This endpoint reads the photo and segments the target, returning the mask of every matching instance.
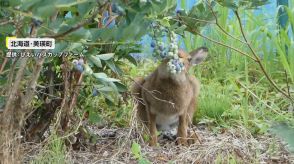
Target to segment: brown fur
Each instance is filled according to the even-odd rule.
[[[192,120],[193,115],[196,109],[197,98],[200,90],[200,83],[195,77],[188,74],[188,71],[192,64],[197,64],[206,58],[207,48],[200,48],[191,52],[191,56],[183,51],[179,51],[179,56],[182,60],[185,66],[185,70],[178,74],[171,74],[167,69],[167,64],[168,60],[164,60],[155,71],[145,78],[139,78],[135,79],[135,82],[132,87],[132,91],[141,102],[138,103],[137,108],[137,114],[141,121],[142,121],[148,126],[151,137],[150,145],[156,145],[157,141],[157,137],[156,133],[158,124],[166,129],[171,126],[174,122],[178,124],[177,134],[178,136],[178,143],[185,145],[187,142],[187,129]]]

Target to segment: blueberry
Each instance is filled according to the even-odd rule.
[[[181,67],[177,62],[176,67],[176,71],[179,72],[180,72],[181,68]]]
[[[176,54],[177,56],[178,52],[178,49],[176,47],[173,51],[175,55]]]
[[[179,9],[175,12],[178,14],[179,14],[183,11],[182,7],[181,9]]]
[[[42,21],[35,19],[32,20],[32,21],[35,26],[37,27],[41,25],[42,23]]]
[[[176,73],[176,70],[171,70],[171,73],[174,74]]]
[[[85,64],[84,63],[84,60],[82,58],[78,60],[78,64],[81,65]]]
[[[94,87],[92,94],[92,96],[95,96],[93,97],[98,96],[98,94],[99,94],[97,89],[95,88]]]
[[[153,48],[156,47],[156,44],[153,40],[151,43],[151,47]]]
[[[163,42],[159,41],[161,42],[158,42],[159,47],[160,46],[164,46]]]
[[[160,45],[159,48],[159,50],[163,51],[164,50],[164,46],[162,45]]]
[[[84,70],[83,66],[79,64],[77,64],[76,66],[75,64],[75,69],[82,73]]]
[[[179,9],[175,12],[180,15],[181,15],[185,13],[185,10],[183,9]]]
[[[181,62],[178,64],[182,67],[184,67],[184,64]]]
[[[170,48],[174,50],[175,49],[177,48],[177,45],[173,43],[170,45]]]
[[[175,65],[171,65],[170,68],[171,70],[175,70],[176,68],[176,66]]]
[[[155,51],[156,55],[160,55],[161,53],[161,51],[157,49]]]
[[[168,56],[172,57],[173,56],[173,52],[168,52]]]
[[[177,62],[177,60],[172,60],[172,62],[175,66]]]
[[[167,56],[167,53],[162,51],[160,54],[161,57],[164,58]]]
[[[78,60],[75,59],[71,62],[75,65],[77,65],[78,64]]]
[[[116,3],[113,3],[112,6],[112,12],[117,13],[119,15],[124,15],[125,13],[124,9]]]
[[[175,59],[179,59],[178,55],[174,53],[173,59],[174,58]]]
[[[115,20],[111,21],[111,23],[107,26],[110,28],[114,27],[116,24]]]
[[[114,2],[111,6],[112,12],[117,13],[118,9],[118,5],[115,3]]]

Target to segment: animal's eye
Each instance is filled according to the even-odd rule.
[[[191,56],[190,58],[189,56],[187,60],[190,62],[192,60]]]

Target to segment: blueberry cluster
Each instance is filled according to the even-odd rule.
[[[177,73],[179,73],[185,69],[184,64],[178,59],[170,59],[168,63],[168,67],[170,72],[174,74]]]
[[[171,41],[169,49],[168,56],[171,58],[177,59],[179,58],[178,55],[178,47],[176,38],[176,34],[172,31],[170,35],[170,39]]]
[[[79,59],[79,60],[74,59],[72,62],[74,64],[74,68],[80,72],[82,73],[84,70],[84,66],[83,68],[84,62],[84,60],[83,59]]]
[[[158,28],[154,28],[154,39],[151,43],[151,47],[155,50],[153,50],[153,55],[155,56],[159,56],[163,59],[169,58],[168,67],[169,71],[174,74],[177,73],[179,73],[185,69],[184,66],[184,65],[180,60],[178,54],[177,36],[173,31],[169,32],[170,45],[167,48],[165,45],[162,41],[158,41],[158,36],[161,36],[158,34],[164,34],[168,31],[161,27],[159,28],[156,26],[154,26]]]
[[[164,48],[164,43],[162,41],[158,41],[156,40],[151,42],[151,47],[154,48],[153,55],[156,56],[160,56],[161,58],[165,58],[167,56],[167,52],[165,46]]]
[[[78,71],[87,75],[91,75],[93,72],[89,65],[84,63],[84,61],[82,58],[78,60],[74,59],[72,62],[74,66],[74,70],[75,69]]]

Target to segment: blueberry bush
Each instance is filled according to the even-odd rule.
[[[186,69],[178,56],[179,48],[183,48],[189,51],[200,45],[206,45],[210,50],[209,64],[204,63],[199,70],[192,70],[204,83],[204,89],[209,91],[200,97],[199,111],[195,117],[194,123],[213,122],[225,127],[243,123],[254,134],[263,133],[268,125],[264,120],[278,113],[274,120],[285,119],[290,122],[293,118],[282,111],[277,112],[275,107],[281,109],[288,108],[293,110],[293,99],[292,92],[294,77],[293,56],[287,54],[293,53],[293,39],[288,34],[293,28],[293,10],[286,8],[289,19],[288,28],[274,31],[259,23],[264,21],[263,17],[254,17],[252,12],[270,2],[266,0],[249,1],[245,0],[199,0],[190,10],[186,9],[183,0],[180,9],[177,1],[165,0],[53,0],[49,1],[35,0],[4,0],[5,4],[0,9],[0,62],[0,130],[0,163],[16,163],[23,160],[21,155],[20,144],[28,142],[40,143],[49,141],[48,130],[54,141],[49,143],[54,149],[54,144],[59,145],[60,151],[66,151],[61,142],[62,138],[67,146],[76,149],[83,147],[82,139],[94,142],[95,137],[90,134],[84,126],[84,122],[97,126],[115,126],[124,127],[128,125],[132,109],[131,100],[132,96],[128,89],[135,76],[144,76],[154,68],[154,62],[169,59],[168,66],[171,73],[178,73]],[[5,57],[9,51],[5,43],[6,37],[29,38],[55,38],[55,49],[49,51],[53,56],[49,57],[43,56],[27,58],[18,57],[12,58]],[[151,43],[147,43],[151,53],[146,56],[141,55],[145,44],[141,39],[146,36],[151,37]],[[253,111],[248,109],[271,106],[275,109],[264,116],[257,110]],[[48,53],[49,50],[27,50],[28,53]],[[140,147],[138,159],[148,162],[142,156]],[[277,95],[273,103],[265,99],[272,98]],[[268,43],[274,48],[259,43]],[[246,20],[242,20],[244,15],[248,16]],[[274,55],[277,60],[271,60]],[[14,52],[23,52],[18,49]],[[258,90],[253,89],[254,85]]]

